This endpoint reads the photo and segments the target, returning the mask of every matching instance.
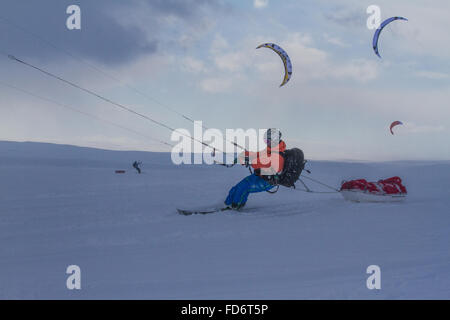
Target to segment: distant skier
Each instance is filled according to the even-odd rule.
[[[284,158],[280,154],[286,150],[286,144],[281,138],[281,133],[278,129],[272,128],[267,130],[264,136],[264,140],[268,147],[263,152],[243,152],[236,158],[234,163],[238,162],[244,165],[250,166],[254,169],[254,173],[246,177],[230,190],[225,202],[226,206],[237,210],[241,208],[246,204],[249,194],[259,192],[268,191],[278,184],[277,180],[284,167]]]
[[[140,165],[143,163],[136,161],[135,161],[132,166],[134,167],[132,168],[135,168],[139,174],[141,174],[141,170]]]

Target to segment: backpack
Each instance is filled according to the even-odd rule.
[[[282,171],[279,175],[277,180],[278,184],[287,187],[295,187],[295,183],[299,178],[304,168],[306,162],[304,158],[304,154],[303,151],[297,148],[292,148],[285,151],[279,154],[284,158],[284,166]]]

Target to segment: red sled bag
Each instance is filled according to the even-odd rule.
[[[369,182],[364,179],[360,179],[348,181],[344,181],[341,186],[340,192],[344,199],[356,202],[389,202],[402,201],[406,198],[407,191],[400,178],[396,176],[376,182]]]
[[[348,181],[344,182],[341,186],[341,190],[349,190],[360,191],[379,194],[406,194],[407,192],[406,187],[402,183],[401,178],[397,176],[386,179],[380,180],[376,183],[372,182],[369,182],[364,179],[360,179]]]
[[[380,186],[384,193],[389,194],[406,194],[407,192],[406,188],[402,183],[402,181],[400,177],[396,176],[387,179],[378,181],[378,185]]]
[[[376,193],[380,192],[379,191],[379,190],[375,184],[371,182],[369,182],[364,179],[360,179],[356,180],[353,180],[344,182],[341,187],[341,190],[358,190]]]

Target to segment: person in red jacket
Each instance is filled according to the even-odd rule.
[[[273,188],[277,183],[278,175],[282,172],[284,165],[283,155],[279,154],[286,150],[286,144],[281,138],[281,133],[278,129],[272,128],[267,130],[264,136],[264,140],[268,147],[263,152],[250,152],[246,151],[241,153],[235,161],[247,166],[251,166],[254,170],[254,173],[246,177],[230,190],[228,195],[225,201],[225,205],[234,209],[240,209],[246,204],[249,194],[252,193],[267,191]]]

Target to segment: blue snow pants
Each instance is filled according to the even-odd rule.
[[[263,179],[259,176],[253,174],[248,176],[242,180],[235,186],[230,190],[225,202],[226,205],[231,206],[238,208],[242,207],[247,201],[249,193],[253,193],[267,191],[275,187]]]

